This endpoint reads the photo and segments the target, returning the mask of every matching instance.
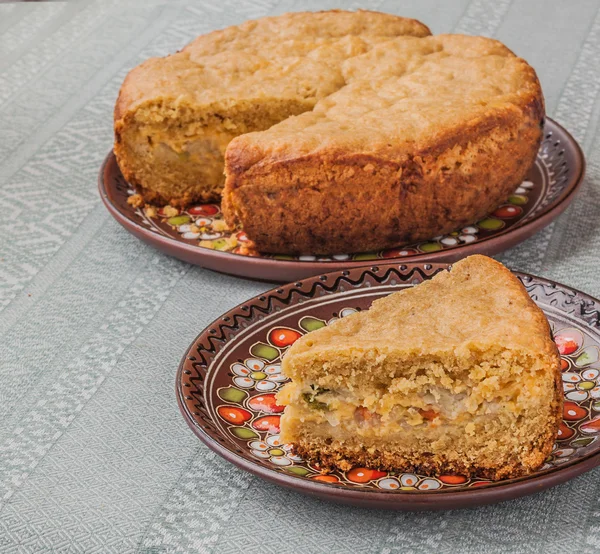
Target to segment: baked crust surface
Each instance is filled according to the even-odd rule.
[[[120,167],[126,179],[138,187],[146,201],[159,204],[185,205],[191,202],[219,200],[224,182],[223,168],[225,149],[232,138],[244,133],[266,129],[284,119],[312,109],[317,101],[346,85],[340,66],[344,60],[368,51],[372,46],[400,35],[424,36],[430,34],[428,27],[415,20],[372,11],[353,12],[333,10],[318,13],[302,12],[264,18],[200,36],[178,53],[164,58],[151,58],[132,70],[123,82],[114,112],[115,143],[114,150]]]
[[[540,85],[532,68],[497,41],[478,37],[444,35],[420,38],[398,37],[344,63],[343,70],[347,85],[319,102],[312,111],[286,120],[263,132],[245,134],[231,141],[226,154],[226,181],[223,203],[224,212],[229,224],[241,224],[260,251],[296,254],[327,254],[372,250],[404,244],[449,232],[479,219],[507,199],[534,162],[542,136],[544,106]]]
[[[560,358],[544,314],[531,299],[517,278],[501,264],[484,256],[472,256],[455,264],[450,272],[445,272],[415,287],[375,301],[369,310],[354,314],[296,340],[283,359],[282,371],[291,380],[278,395],[278,402],[286,406],[281,422],[281,440],[293,443],[297,453],[327,470],[364,466],[389,470],[414,471],[428,475],[453,473],[495,480],[523,476],[538,469],[552,450],[562,416],[563,393],[561,383]]]
[[[199,37],[173,56],[149,59],[131,71],[123,83],[114,111],[115,153],[124,177],[138,188],[146,203],[182,205],[223,199],[223,211],[228,225],[242,227],[260,252],[329,255],[338,253],[375,250],[431,238],[476,221],[506,200],[533,165],[542,136],[544,101],[535,70],[496,40],[458,35],[430,36],[429,28],[417,21],[375,11],[296,13],[256,20]]]

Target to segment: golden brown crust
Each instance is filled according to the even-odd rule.
[[[521,181],[534,160],[541,139],[544,110],[542,92],[534,70],[496,40],[456,35],[429,36],[429,30],[419,22],[381,13],[336,11],[291,14],[249,22],[199,37],[176,55],[150,59],[131,71],[123,83],[115,109],[115,154],[125,177],[138,188],[148,202],[179,205],[218,200],[225,182],[223,209],[229,225],[242,225],[260,251],[295,254],[330,254],[395,246],[445,233],[478,219],[505,200]],[[227,179],[222,175],[225,154]],[[270,55],[277,46],[277,59]]]
[[[303,336],[288,350],[282,361],[282,372],[292,380],[278,394],[278,402],[286,407],[281,423],[281,439],[294,444],[300,455],[329,469],[357,466],[431,474],[456,472],[491,479],[514,478],[537,470],[551,452],[562,419],[563,397],[559,356],[547,319],[512,272],[491,258],[475,255],[457,262],[449,272],[443,272],[417,286],[376,300],[369,310],[358,312]],[[305,400],[306,390],[318,391],[316,399],[326,407],[317,410]],[[422,409],[439,415],[432,419],[413,416]],[[365,422],[363,411],[372,413]]]
[[[293,451],[305,460],[319,465],[325,473],[336,469],[347,471],[354,467],[365,467],[388,471],[415,472],[423,475],[436,476],[447,474],[457,474],[472,478],[482,478],[494,481],[522,477],[532,473],[539,469],[551,452],[557,437],[557,431],[562,419],[563,394],[561,381],[560,362],[558,362],[555,374],[555,396],[551,403],[551,415],[546,426],[541,430],[537,439],[531,446],[531,450],[526,456],[496,465],[492,462],[484,466],[477,463],[469,463],[464,459],[460,461],[446,459],[442,456],[422,455],[408,457],[383,449],[379,449],[372,452],[366,449],[349,449],[342,445],[300,438],[294,442]]]
[[[366,51],[374,44],[401,35],[427,36],[430,30],[418,21],[377,12],[332,10],[317,13],[302,12],[264,18],[200,36],[178,53],[164,58],[151,58],[132,70],[123,83],[114,109],[115,155],[125,177],[140,190],[146,201],[184,205],[191,202],[218,200],[224,183],[223,156],[228,142],[237,135],[265,129],[286,118],[312,109],[318,99],[327,96],[344,85],[340,67],[343,60]]]
[[[524,119],[511,113],[489,117],[472,126],[448,131],[438,142],[395,161],[369,154],[332,152],[256,165],[245,171],[237,156],[244,157],[244,150],[229,149],[226,157],[228,175],[223,200],[223,210],[229,225],[241,225],[262,252],[297,254],[331,254],[372,250],[402,245],[450,232],[480,219],[507,199],[524,178],[535,159],[542,136],[540,107],[537,102],[535,109]],[[466,170],[460,167],[468,157],[475,160]]]
[[[542,357],[553,370],[559,365],[560,360],[546,316],[531,298],[522,284],[512,272],[498,261],[484,255],[473,255],[454,263],[450,271],[444,271],[416,286],[384,297],[373,302],[370,308],[339,320],[332,326],[325,326],[298,339],[287,352],[282,361],[282,370],[291,379],[309,378],[325,388],[330,384],[321,380],[323,372],[319,370],[319,357],[331,351],[331,357],[339,359],[340,353],[364,343],[384,351],[406,353],[406,357],[426,355],[433,352],[456,352],[458,345],[465,349],[467,359],[472,351],[486,351],[499,344],[506,349],[533,357]],[[310,373],[313,358],[315,371]],[[356,384],[364,383],[363,375]],[[327,374],[335,373],[331,367]]]
[[[354,467],[366,467],[384,471],[415,472],[422,475],[433,476],[448,474],[457,474],[467,477],[488,479],[493,481],[520,477],[530,474],[538,469],[550,453],[556,437],[545,432],[544,437],[551,437],[547,442],[541,442],[527,457],[527,464],[521,459],[516,459],[498,466],[492,465],[485,466],[465,461],[449,460],[442,456],[437,456],[420,453],[416,456],[410,457],[383,450],[376,450],[372,452],[366,450],[351,450],[339,445],[328,445],[317,442],[298,440],[293,447],[294,452],[305,460],[319,465],[325,474],[336,469],[347,471]]]
[[[403,37],[374,48],[368,53],[353,59],[345,66],[345,77],[353,79],[348,86],[319,102],[314,111],[283,122],[265,132],[244,135],[231,141],[226,154],[226,183],[223,202],[224,213],[230,224],[241,224],[260,251],[294,254],[328,254],[384,248],[430,238],[477,220],[502,203],[511,194],[533,164],[541,141],[544,112],[543,96],[534,70],[495,40],[447,35],[417,39]],[[484,88],[465,103],[461,98],[479,85],[469,77],[461,81],[455,76],[457,63],[465,75],[468,67],[497,83],[501,94]],[[451,96],[459,115],[446,114],[438,95]],[[360,77],[365,67],[379,72],[375,86]],[[410,60],[409,69],[393,66],[405,58]],[[370,111],[361,108],[368,101],[378,108]],[[423,120],[415,120],[412,109],[423,114]],[[505,71],[508,85],[496,75]],[[443,89],[447,78],[454,84]],[[373,66],[372,55],[380,66]]]

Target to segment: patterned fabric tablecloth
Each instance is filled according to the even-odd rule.
[[[253,18],[297,10],[342,7],[375,9],[420,18],[436,33],[456,32],[497,37],[536,67],[545,91],[548,113],[572,132],[587,154],[587,180],[572,207],[551,226],[499,258],[509,266],[556,280],[600,297],[600,0],[365,0],[346,2],[339,0],[99,0],[95,2],[0,3],[0,552],[216,552],[220,553],[439,552],[597,552],[600,548],[600,469],[544,493],[495,506],[438,513],[392,513],[337,506],[286,491],[240,471],[211,452],[193,436],[179,414],[174,395],[174,375],[180,356],[199,331],[224,311],[270,286],[218,274],[168,258],[132,237],[110,218],[95,188],[98,169],[111,144],[112,110],[120,83],[129,69],[147,57],[173,52],[198,34]]]

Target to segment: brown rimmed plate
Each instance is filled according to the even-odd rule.
[[[436,237],[428,241],[376,252],[344,253],[330,257],[261,255],[248,250],[246,234],[240,231],[231,232],[223,229],[222,213],[218,204],[206,204],[191,206],[185,210],[150,213],[142,208],[135,208],[126,202],[135,192],[122,176],[113,153],[109,153],[100,171],[99,184],[101,198],[114,218],[135,236],[168,254],[188,262],[218,271],[249,278],[284,282],[334,270],[358,267],[367,263],[380,263],[384,261],[413,262],[451,262],[475,253],[493,255],[509,248],[526,239],[545,226],[566,209],[582,181],[584,170],[584,158],[581,150],[571,135],[554,121],[546,119],[545,134],[536,162],[524,181],[506,203],[485,218],[450,234]]]
[[[279,441],[279,419],[283,408],[276,404],[274,395],[285,381],[280,368],[281,355],[299,336],[355,311],[367,309],[375,299],[422,282],[446,268],[448,264],[397,264],[393,263],[334,272],[273,289],[231,310],[215,321],[198,336],[183,357],[176,377],[176,394],[181,412],[194,433],[215,452],[244,470],[288,488],[325,499],[367,507],[407,510],[450,509],[498,502],[537,492],[566,481],[600,464],[600,301],[559,284],[526,274],[516,273],[530,295],[547,315],[562,357],[565,402],[564,417],[554,449],[541,469],[528,477],[501,481],[496,483],[454,475],[424,476],[412,473],[382,472],[367,468],[356,468],[323,476],[318,469],[294,455],[290,447]]]

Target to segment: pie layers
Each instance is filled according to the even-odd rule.
[[[373,45],[401,35],[425,36],[430,34],[426,26],[414,20],[376,12],[362,11],[356,12],[330,11],[317,13],[293,13],[256,20],[200,36],[178,53],[162,58],[149,59],[131,71],[123,83],[115,109],[115,154],[125,178],[139,189],[146,201],[161,204],[185,205],[191,202],[220,200],[224,179],[224,156],[228,143],[235,137],[245,133],[264,130],[287,118],[313,109],[318,101],[343,87],[345,83],[341,66],[346,59],[368,51]]]
[[[253,21],[202,36],[175,55],[145,61],[126,77],[115,110],[115,153],[124,176],[139,189],[146,202],[179,205],[221,199],[227,224],[243,229],[259,251],[289,254],[332,254],[381,249],[427,239],[474,222],[505,201],[523,179],[533,163],[541,140],[545,105],[535,70],[496,40],[458,35],[431,36],[427,27],[417,21],[381,13],[335,11],[315,13],[295,13]]]
[[[281,441],[293,444],[296,452],[325,470],[348,470],[355,466],[431,474],[452,473],[495,480],[525,475],[538,469],[552,450],[562,416],[562,389],[560,385],[560,359],[543,312],[535,305],[518,279],[498,262],[483,256],[473,256],[456,263],[450,271],[441,272],[431,280],[375,301],[369,310],[352,314],[300,338],[285,354],[281,369],[291,380],[278,394],[278,402],[286,407],[281,420]]]

